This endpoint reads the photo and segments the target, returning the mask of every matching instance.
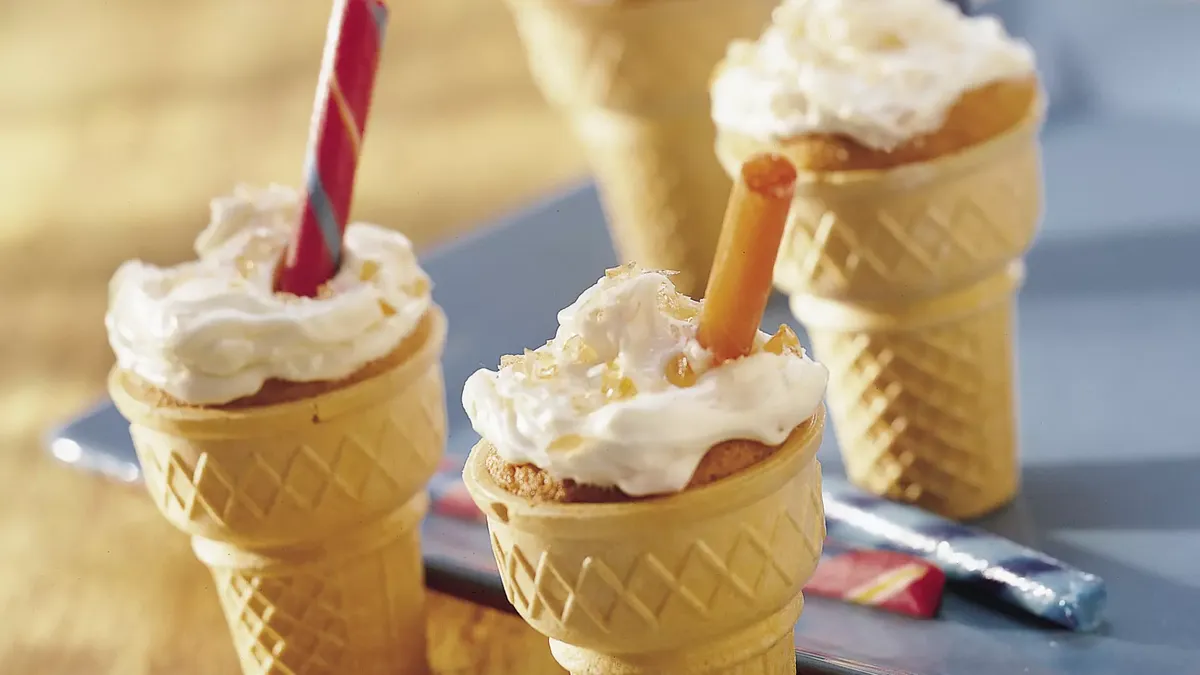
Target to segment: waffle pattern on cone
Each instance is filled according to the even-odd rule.
[[[251,554],[198,538],[194,545],[198,557],[209,567],[245,675],[344,675],[385,675],[426,673],[423,574],[418,525],[427,501],[422,494],[365,537],[351,537],[315,554],[301,549],[268,556]]]
[[[529,59],[530,68],[543,94],[569,117],[595,171],[616,247],[622,260],[635,260],[649,268],[679,271],[676,286],[693,296],[703,292],[715,249],[730,183],[711,152],[716,135],[709,117],[708,85],[712,69],[723,56],[730,39],[755,37],[768,22],[775,0],[669,0],[587,3],[576,0],[508,0]]]
[[[131,421],[131,432],[149,492],[161,512],[177,527],[193,535],[256,546],[282,545],[317,537],[395,508],[416,494],[434,472],[444,451],[446,419],[440,355],[445,332],[445,319],[438,315],[437,329],[432,331],[427,344],[405,363],[370,380],[302,401],[231,411],[180,408],[160,409],[137,400],[122,383],[123,373],[114,370],[109,387],[121,412]]]
[[[469,492],[487,516],[494,551],[508,597],[523,618],[539,632],[568,645],[606,654],[679,653],[679,661],[715,638],[744,630],[757,647],[742,658],[752,660],[792,629],[789,623],[779,624],[778,635],[762,636],[756,625],[797,601],[802,587],[816,567],[825,533],[820,487],[820,468],[814,456],[822,436],[824,409],[814,423],[803,426],[772,457],[739,474],[713,484],[654,500],[606,504],[537,504],[504,491],[490,480],[479,445],[473,451],[464,475]]]
[[[882,170],[801,173],[775,273],[776,282],[783,291],[851,301],[875,301],[933,295],[954,290],[1002,269],[1006,263],[1023,255],[1032,242],[1042,211],[1042,187],[1040,150],[1036,136],[1041,120],[1040,101],[1025,120],[1008,132],[962,152],[932,161]],[[728,171],[763,145],[723,132],[717,150]],[[771,148],[787,156],[787,145]]]
[[[796,675],[794,626],[802,611],[804,603],[802,596],[798,596],[781,610],[749,628],[715,638],[684,652],[628,654],[602,654],[554,640],[550,641],[551,651],[557,662],[573,675]]]
[[[545,96],[558,105],[578,108],[599,107],[636,114],[645,109],[661,108],[664,104],[694,96],[709,100],[708,87],[714,67],[724,56],[729,42],[735,38],[756,38],[766,26],[776,3],[768,0],[655,0],[651,2],[579,2],[575,0],[507,0],[528,55],[531,72]],[[709,105],[704,103],[703,112],[708,115]]]
[[[888,313],[860,321],[859,325],[820,311],[829,307],[793,300],[793,310],[805,325],[813,344],[814,354],[830,371],[828,401],[848,475],[854,483],[876,494],[917,505],[947,517],[968,518],[984,514],[1008,502],[1017,490],[1018,473],[1014,404],[1012,335],[1016,282],[1003,276],[987,293],[965,294],[958,303],[941,301],[953,309],[950,315],[933,318],[913,310],[907,317]]]

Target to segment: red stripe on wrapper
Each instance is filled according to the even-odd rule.
[[[932,618],[939,608],[945,584],[945,574],[938,568],[919,558],[891,551],[857,550],[828,556],[821,561],[814,575],[804,587],[805,593],[878,608],[917,618]]]

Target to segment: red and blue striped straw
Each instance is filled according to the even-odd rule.
[[[276,271],[275,291],[313,298],[341,265],[342,239],[352,200],[355,177],[373,91],[388,14],[387,6],[380,0],[338,0],[331,17],[314,110],[314,124],[309,141],[305,166],[306,196],[300,222],[287,253]]]

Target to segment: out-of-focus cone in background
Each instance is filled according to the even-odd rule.
[[[830,369],[829,406],[849,477],[862,488],[893,499],[910,502],[951,518],[977,517],[1009,502],[1017,491],[1019,474],[1014,396],[1014,307],[1024,271],[1020,261],[1034,238],[1041,213],[1042,183],[1038,135],[1044,108],[1039,99],[1019,124],[984,142],[954,154],[883,170],[801,172],[784,242],[775,270],[776,284],[791,296],[791,307],[812,338],[815,356]],[[766,143],[721,129],[716,152],[729,172],[737,170],[746,157],[768,149],[788,156],[788,143]]]
[[[545,96],[568,116],[585,150],[598,184],[619,258],[637,261],[645,267],[678,271],[676,287],[695,297],[704,292],[731,184],[712,154],[715,132],[709,114],[709,76],[732,39],[756,36],[768,22],[776,0],[663,0],[592,2],[573,0],[509,0],[534,75]]]

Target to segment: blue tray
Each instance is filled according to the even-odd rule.
[[[1020,306],[1020,400],[1024,468],[1022,493],[1013,505],[980,524],[1106,578],[1109,584],[1109,621],[1097,634],[1079,635],[1052,629],[955,595],[948,596],[939,620],[918,621],[819,599],[808,603],[796,636],[808,667],[831,673],[909,672],[921,675],[1069,674],[1120,675],[1136,672],[1200,672],[1200,448],[1195,435],[1195,392],[1200,373],[1197,338],[1200,329],[1200,200],[1168,183],[1170,176],[1136,169],[1130,155],[1200,157],[1200,126],[1163,126],[1130,119],[1092,119],[1057,130],[1046,143],[1049,202],[1045,232],[1028,259],[1029,275]],[[499,356],[543,343],[554,332],[556,311],[569,303],[615,261],[595,192],[586,184],[424,258],[436,286],[433,292],[451,320],[444,361],[448,395],[450,453],[464,455],[476,439],[457,398],[463,382],[478,367],[495,367]],[[485,532],[472,524],[431,517],[424,532],[430,584],[488,604],[504,605]],[[139,479],[124,420],[106,403],[52,435],[50,448],[62,460],[131,481]],[[843,471],[832,434],[819,454],[828,472]],[[789,318],[781,298],[774,299],[764,324],[773,328]],[[819,655],[828,654],[878,666],[876,670]]]

